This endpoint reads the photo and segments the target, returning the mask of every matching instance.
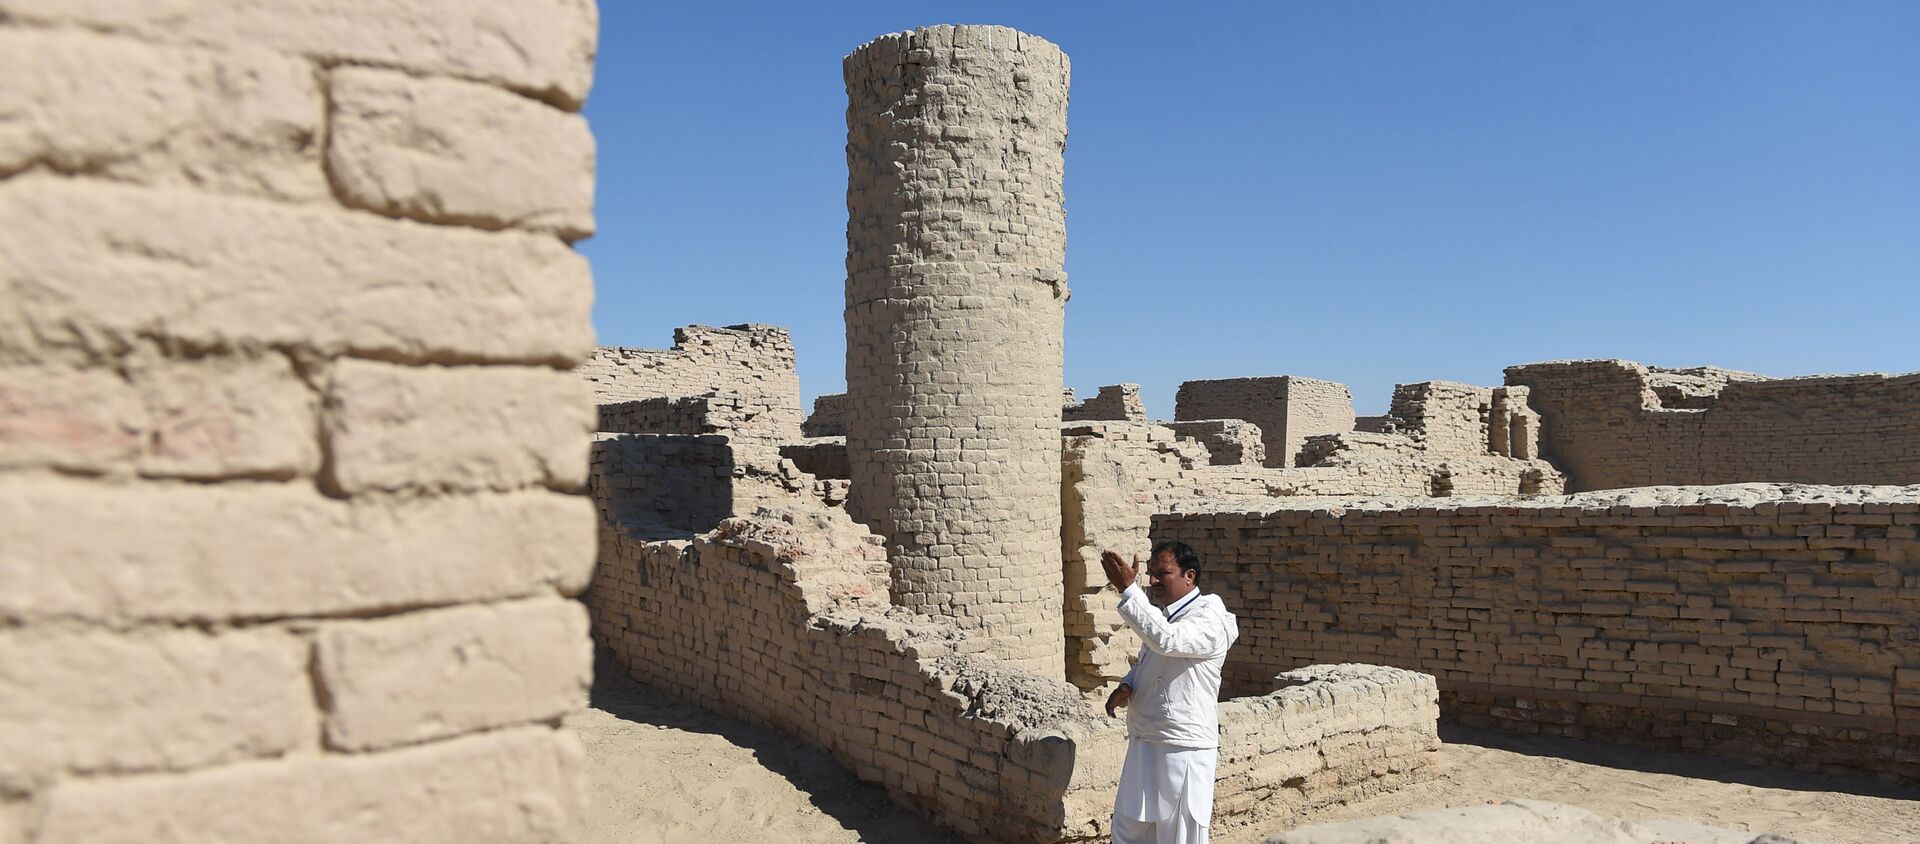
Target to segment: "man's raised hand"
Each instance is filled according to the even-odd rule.
[[[1132,693],[1132,687],[1123,682],[1108,697],[1105,706],[1106,711],[1109,717],[1116,717],[1116,709],[1128,706]]]
[[[1117,590],[1124,591],[1136,582],[1138,574],[1138,558],[1131,564],[1122,559],[1117,553],[1108,550],[1101,553],[1101,564],[1109,581]]]

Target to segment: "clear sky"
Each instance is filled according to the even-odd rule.
[[[1561,358],[1621,357],[1664,366],[1716,365],[1776,375],[1920,369],[1920,2],[1024,3],[680,3],[603,0],[597,80],[586,110],[599,141],[598,235],[582,245],[597,276],[600,343],[664,348],[680,324],[775,323],[793,330],[805,398],[844,389],[842,308],[845,208],[843,55],[878,34],[938,23],[998,23],[1057,42],[1073,61],[1066,172],[1068,218],[1066,383],[1085,396],[1104,383],[1139,382],[1154,416],[1170,418],[1176,385],[1193,378],[1296,374],[1348,383],[1360,413],[1383,413],[1394,383],[1441,379],[1498,385],[1505,365]]]

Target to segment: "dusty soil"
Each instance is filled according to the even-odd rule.
[[[910,811],[893,805],[879,788],[860,783],[824,753],[773,732],[719,717],[637,685],[616,668],[601,666],[589,708],[568,720],[586,747],[592,790],[585,844],[747,844],[751,842],[957,842]],[[1520,797],[1562,802],[1625,818],[1676,818],[1735,829],[1779,832],[1830,844],[1909,844],[1920,840],[1920,790],[1892,788],[1862,779],[1819,776],[1744,766],[1703,757],[1642,751],[1593,743],[1444,728],[1439,777],[1431,782],[1359,803],[1330,807],[1293,820],[1292,826]],[[1219,829],[1212,838],[1221,844],[1250,844],[1285,827]]]

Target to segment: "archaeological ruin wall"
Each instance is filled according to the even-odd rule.
[[[692,325],[676,329],[670,350],[599,346],[576,371],[591,384],[601,411],[602,431],[613,433],[726,433],[737,428],[769,431],[773,443],[799,437],[804,418],[795,363],[795,350],[788,330],[776,326],[742,324],[723,327]],[[706,399],[717,415],[708,425],[672,411],[699,405],[687,399]]]
[[[1105,841],[1126,740],[1123,721],[1105,718],[1071,685],[1021,670],[990,654],[991,643],[945,621],[888,606],[889,568],[880,539],[835,510],[796,502],[725,520],[716,530],[683,540],[657,540],[610,508],[603,497],[600,562],[588,597],[596,636],[634,676],[712,711],[776,729],[827,750],[861,780],[882,785],[896,798],[972,841]],[[1431,676],[1379,666],[1329,665],[1289,673],[1267,684],[1267,692],[1221,703],[1222,745],[1216,790],[1215,828],[1263,822],[1309,808],[1370,796],[1429,776],[1437,738],[1438,695]]]
[[[1187,381],[1180,386],[1176,395],[1175,421],[1238,419],[1254,424],[1262,432],[1267,467],[1297,466],[1296,457],[1309,436],[1353,431],[1354,423],[1351,395],[1343,384],[1296,376],[1279,376]]]
[[[985,634],[1000,654],[1046,677],[1062,674],[1059,490],[1065,227],[1063,177],[1069,62],[1060,49],[1044,39],[993,26],[940,26],[880,37],[846,56],[848,202],[846,306],[847,450],[851,473],[848,512],[887,538],[895,602]]]
[[[1143,422],[1147,417],[1138,384],[1120,384],[1100,387],[1096,396],[1081,402],[1073,402],[1062,407],[1062,422],[1107,420]],[[1070,390],[1066,397],[1070,401],[1072,397]]]
[[[593,3],[574,0],[140,4],[0,0],[0,77],[8,94],[0,174],[0,580],[0,841],[570,841],[579,828],[585,787],[580,747],[557,723],[584,702],[591,665],[586,613],[575,599],[592,570],[594,517],[582,484],[594,401],[569,369],[592,352],[590,269],[568,243],[592,231],[593,139],[579,111],[591,80],[598,17]]]
[[[844,437],[846,433],[847,395],[843,393],[821,395],[815,398],[812,411],[803,423],[801,430],[802,436],[809,438],[830,437]]]
[[[1239,419],[1213,419],[1209,420],[1175,421],[1161,423],[1179,436],[1193,438],[1208,449],[1208,462],[1213,465],[1258,467],[1265,465],[1265,447],[1262,433],[1256,425]]]
[[[1770,380],[1722,370],[1664,370],[1626,361],[1598,360],[1530,364],[1506,369],[1507,384],[1531,388],[1531,405],[1542,415],[1542,450],[1568,473],[1571,490],[1596,490],[1655,485],[1790,482],[1825,484],[1908,484],[1920,482],[1920,373],[1897,376],[1867,374]]]
[[[1528,500],[1272,502],[1262,507],[1198,506],[1153,517],[1152,537],[1192,542],[1207,563],[1203,582],[1239,613],[1242,639],[1227,660],[1227,689],[1258,689],[1276,672],[1323,660],[1362,660],[1427,672],[1438,677],[1444,710],[1469,723],[1732,756],[1749,762],[1855,770],[1914,781],[1920,772],[1920,643],[1910,633],[1920,609],[1920,487],[1745,486],[1662,488]]]

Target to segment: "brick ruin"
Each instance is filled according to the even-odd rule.
[[[1051,43],[997,27],[937,27],[878,39],[849,56],[848,393],[823,395],[798,423],[790,344],[768,339],[758,356],[704,355],[669,395],[634,396],[608,367],[588,366],[604,407],[591,484],[602,515],[600,566],[588,598],[596,636],[629,669],[713,710],[775,727],[828,750],[855,773],[975,840],[1091,840],[1101,837],[1123,735],[1092,707],[1125,673],[1140,643],[1120,620],[1097,564],[1098,551],[1179,538],[1202,548],[1207,584],[1243,615],[1243,640],[1229,658],[1217,823],[1229,826],[1422,778],[1440,712],[1466,722],[1737,756],[1748,761],[1920,779],[1911,724],[1920,696],[1920,652],[1899,624],[1918,611],[1920,488],[1796,486],[1785,481],[1916,482],[1909,441],[1920,379],[1871,376],[1777,382],[1721,369],[1657,370],[1617,361],[1514,366],[1498,387],[1433,381],[1397,385],[1385,416],[1356,417],[1345,385],[1295,375],[1190,381],[1179,387],[1174,420],[1148,420],[1137,384],[1108,385],[1083,402],[1060,384],[1059,156],[1067,65]],[[698,424],[609,412],[630,403],[697,400]],[[603,350],[596,358],[683,355],[689,339],[732,330],[683,328],[672,353]]]
[[[1910,484],[1920,481],[1920,373],[1897,376],[1870,374],[1777,379],[1710,368],[1673,370],[1620,361],[1561,361],[1512,367],[1505,373],[1508,384],[1529,387],[1544,426],[1544,446],[1569,473],[1573,490],[1590,490],[1642,486],[1782,481],[1815,484]]]
[[[1095,708],[1113,678],[1083,667],[1088,653],[1139,647],[1115,629],[1114,594],[1092,594],[1085,568],[1062,557],[1063,539],[1085,535],[1083,498],[1127,494],[1122,465],[1147,459],[1167,477],[1168,499],[1206,489],[1263,491],[1263,466],[1213,466],[1206,448],[1147,421],[1135,385],[1110,387],[1075,411],[1062,408],[1063,216],[1060,184],[1068,62],[1055,45],[1006,28],[960,26],[883,36],[849,55],[848,393],[819,400],[812,419],[797,420],[791,344],[771,327],[682,328],[671,351],[603,350],[582,368],[603,404],[590,484],[602,518],[600,559],[588,600],[596,636],[630,672],[710,709],[782,730],[827,750],[853,771],[972,840],[1103,840],[1125,745],[1124,726]],[[1380,665],[1303,665],[1224,705],[1218,824],[1253,823],[1313,805],[1354,799],[1424,776],[1437,740],[1437,691],[1430,676]],[[1098,492],[1061,482],[1080,444],[1061,424],[1068,415],[1117,420],[1085,423],[1124,446],[1098,458],[1108,474]],[[1143,542],[1154,509],[1130,498],[1089,521],[1114,541]]]
[[[849,55],[848,393],[803,408],[790,337],[776,326],[686,327],[665,351],[592,347],[590,270],[570,244],[592,232],[594,140],[579,112],[592,79],[597,13],[592,0],[410,0],[146,5],[0,0],[0,60],[10,105],[0,170],[0,573],[0,841],[572,841],[584,814],[581,749],[559,720],[584,703],[594,642],[648,682],[715,711],[787,731],[971,840],[1101,840],[1123,749],[1123,727],[1093,710],[1138,646],[1099,587],[1096,552],[1175,537],[1196,543],[1244,631],[1228,665],[1215,825],[1262,823],[1427,777],[1438,717],[1920,782],[1920,375],[1774,379],[1726,370],[1581,360],[1514,366],[1499,387],[1427,382],[1396,387],[1388,415],[1356,418],[1345,386],[1297,376],[1188,382],[1173,420],[1149,420],[1133,384],[1062,406],[1064,55],[1048,41],[1000,27],[934,27],[883,37]]]

